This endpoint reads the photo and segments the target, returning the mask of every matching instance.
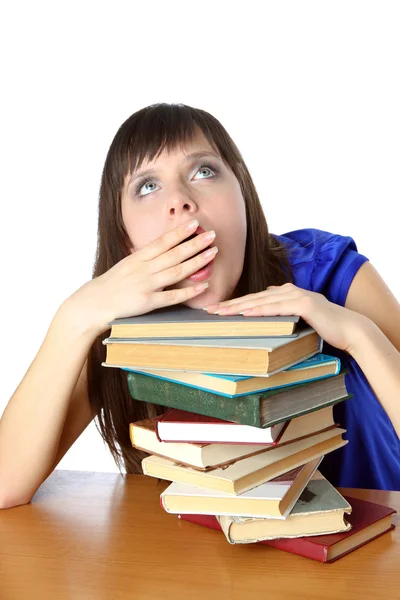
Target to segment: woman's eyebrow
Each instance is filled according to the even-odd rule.
[[[222,158],[213,152],[209,151],[197,151],[199,152],[194,152],[185,156],[185,160],[186,162],[193,159],[200,159],[209,156],[211,156],[220,160]],[[151,168],[149,169],[136,171],[131,177],[129,181],[128,188],[134,180],[135,181],[138,177],[154,175],[156,174],[156,168]]]

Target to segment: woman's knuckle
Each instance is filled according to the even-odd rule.
[[[180,278],[182,275],[182,266],[181,264],[177,264],[172,267],[172,274],[174,278]]]
[[[176,299],[176,295],[177,291],[174,289],[168,289],[170,290],[166,290],[166,298],[168,302],[174,302]]]

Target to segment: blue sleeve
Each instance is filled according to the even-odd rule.
[[[319,243],[314,256],[314,261],[310,281],[310,289],[323,294],[331,301],[339,305],[344,306],[349,288],[356,273],[364,262],[368,261],[368,257],[358,253],[356,243],[351,237],[332,234],[327,232],[320,232],[324,234],[319,237]]]

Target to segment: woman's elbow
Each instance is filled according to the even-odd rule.
[[[2,494],[0,490],[0,510],[12,508],[30,503],[32,498],[25,498],[14,496],[11,494],[5,494],[7,493]]]

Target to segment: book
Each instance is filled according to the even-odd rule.
[[[351,505],[352,511],[346,517],[351,527],[348,531],[334,534],[308,537],[301,537],[290,539],[280,538],[272,540],[263,540],[258,543],[321,562],[326,563],[331,563],[359,548],[365,544],[394,529],[394,525],[391,516],[397,512],[392,508],[367,501],[353,498],[345,494],[344,498]],[[194,514],[181,514],[179,519],[221,531],[221,526],[215,516]]]
[[[302,383],[261,393],[251,394],[233,399],[167,381],[149,377],[140,373],[132,372],[127,372],[127,381],[130,394],[136,400],[153,403],[169,407],[183,410],[255,427],[269,427],[301,415],[350,398],[351,394],[347,392],[345,381],[345,369],[339,375],[319,380],[309,383]]]
[[[250,515],[281,519],[286,518],[316,470],[322,458],[318,458],[302,466],[272,480],[236,496],[218,491],[201,488],[191,485],[174,482],[160,495],[160,502],[165,511],[174,514],[191,513],[227,515]]]
[[[220,443],[212,444],[184,443],[166,443],[159,440],[156,433],[157,416],[149,419],[131,423],[129,427],[130,439],[133,447],[148,453],[164,457],[199,470],[208,470],[226,465],[246,457],[260,453],[275,446],[269,446],[254,444],[228,444]],[[317,411],[292,419],[285,429],[278,443],[284,445],[303,438],[308,437],[335,427],[333,416],[333,407],[329,406]]]
[[[211,315],[201,309],[194,309],[181,305],[170,307],[164,307],[145,314],[132,317],[115,319],[110,322],[111,330],[111,337],[118,338],[169,338],[228,337],[258,337],[294,335],[296,325],[299,321],[299,316],[245,317],[241,315]]]
[[[272,374],[296,364],[322,351],[322,339],[310,326],[300,331],[297,337],[229,338],[216,338],[170,339],[154,338],[148,340],[129,338],[106,338],[102,342],[106,347],[106,359],[101,365],[108,367],[126,367],[183,370],[224,374],[262,376]]]
[[[322,378],[336,375],[340,372],[341,362],[339,358],[321,353],[273,375],[266,377],[259,377],[227,375],[208,373],[201,373],[185,371],[149,370],[136,371],[146,375],[206,391],[230,397],[236,397],[250,393],[261,392],[291,385],[302,382],[310,382]],[[124,370],[133,371],[124,366]]]
[[[352,509],[350,505],[332,485],[317,471],[308,483],[289,514],[282,520],[270,518],[259,518],[216,514],[217,519],[228,542],[232,544],[247,544],[269,539],[305,537],[317,535],[328,535],[350,530],[351,526],[347,519]],[[195,513],[199,511],[191,511]]]
[[[235,462],[231,464],[208,471],[200,471],[163,457],[152,455],[144,458],[141,463],[143,474],[165,480],[180,482],[234,494],[240,494],[274,478],[343,446],[348,442],[341,437],[346,430],[336,427],[327,431],[298,440],[290,444],[268,448],[262,452]]]
[[[170,409],[157,419],[156,426],[156,432],[160,441],[169,442],[225,443],[264,444],[272,445],[278,441],[288,422],[284,421],[271,427],[261,428],[236,423],[177,409]]]

